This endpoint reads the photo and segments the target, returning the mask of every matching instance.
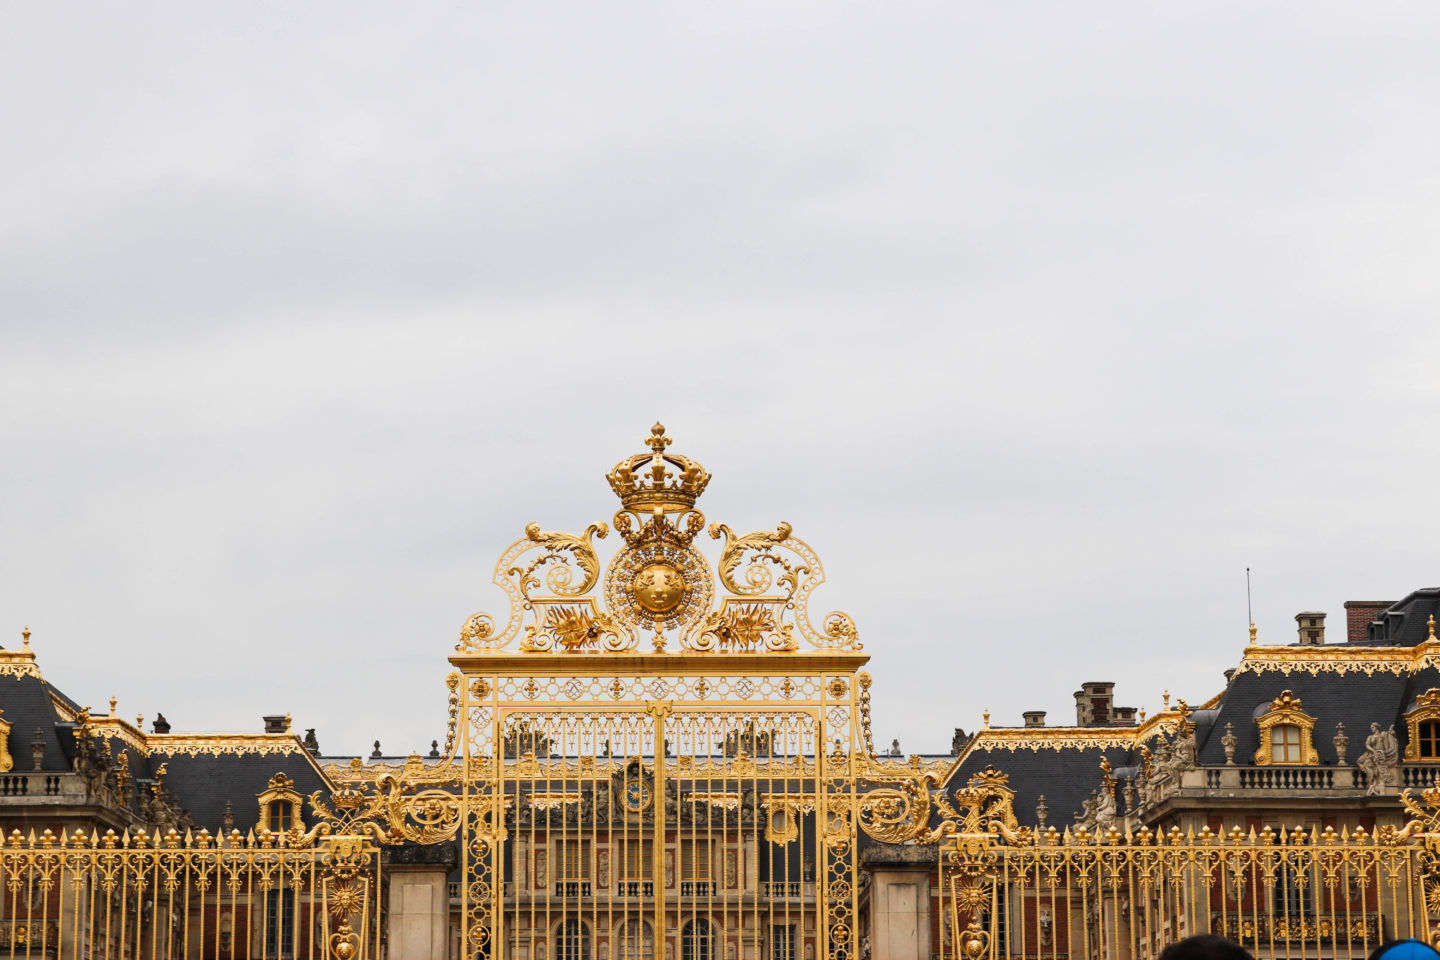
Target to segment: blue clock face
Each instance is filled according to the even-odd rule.
[[[628,810],[637,812],[643,810],[650,804],[651,792],[648,784],[641,780],[632,780],[626,783],[624,790],[625,803]]]

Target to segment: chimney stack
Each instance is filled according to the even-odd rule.
[[[1299,643],[1303,645],[1312,645],[1325,644],[1325,629],[1324,622],[1327,615],[1323,612],[1310,611],[1296,614],[1295,618],[1297,622]]]
[[[1084,682],[1081,690],[1075,693],[1078,726],[1102,726],[1109,725],[1111,721],[1114,682]]]
[[[1394,605],[1395,601],[1346,601],[1344,605],[1346,611],[1347,627],[1347,643],[1366,642],[1369,638],[1369,628],[1371,623],[1378,619],[1380,614]]]
[[[1132,726],[1136,725],[1136,707],[1114,707],[1112,724],[1116,726]]]
[[[1027,711],[1022,713],[1024,721],[1024,726],[1028,728],[1035,727],[1044,727],[1045,723],[1046,711]]]
[[[290,719],[289,715],[271,715],[262,717],[264,724],[264,730],[266,734],[284,733],[288,732],[290,724]]]

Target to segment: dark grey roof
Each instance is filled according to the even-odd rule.
[[[1268,711],[1271,703],[1287,689],[1301,700],[1301,710],[1316,718],[1314,742],[1322,764],[1335,764],[1337,759],[1333,741],[1337,723],[1343,723],[1349,740],[1347,762],[1353,764],[1361,752],[1372,721],[1386,727],[1394,724],[1403,745],[1405,733],[1401,716],[1413,685],[1410,677],[1380,670],[1368,675],[1361,671],[1338,672],[1322,670],[1317,673],[1245,670],[1234,675],[1211,722],[1202,730],[1197,723],[1198,760],[1202,766],[1217,766],[1226,764],[1222,741],[1228,723],[1236,736],[1235,763],[1250,764],[1260,746],[1256,718]],[[1440,676],[1423,682],[1421,689],[1440,685]]]
[[[182,808],[189,811],[196,829],[205,828],[215,835],[222,827],[226,801],[232,802],[236,827],[243,832],[256,825],[258,815],[257,796],[267,789],[270,778],[282,771],[294,781],[294,789],[306,798],[317,790],[328,796],[329,789],[308,756],[298,752],[288,754],[224,753],[217,757],[208,753],[191,756],[178,753],[172,756],[154,756],[151,761],[156,768],[163,762],[166,768],[165,786],[174,796]],[[308,802],[303,804],[305,821],[308,826],[314,821]]]
[[[58,716],[51,698],[52,689],[42,678],[35,676],[18,676],[13,678],[0,677],[0,705],[5,720],[11,724],[7,746],[17,771],[33,770],[31,744],[38,728],[46,747],[41,769],[47,771],[67,771],[71,769],[71,744],[65,731],[57,729]]]
[[[1376,620],[1369,625],[1368,643],[1376,645],[1403,646],[1413,646],[1423,642],[1428,638],[1428,620],[1430,616],[1440,614],[1440,588],[1422,588],[1413,592],[1378,615]]]
[[[1102,783],[1101,757],[1108,758],[1113,768],[1120,769],[1136,765],[1129,750],[1122,747],[1103,748],[1043,747],[1039,750],[991,748],[982,746],[971,752],[945,786],[947,799],[954,788],[964,787],[972,775],[992,766],[1009,777],[1009,787],[1015,790],[1014,810],[1021,825],[1034,826],[1038,823],[1035,811],[1040,796],[1044,795],[1048,811],[1047,824],[1061,830],[1074,824],[1074,815],[1082,811],[1083,804]]]

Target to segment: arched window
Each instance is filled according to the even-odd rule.
[[[1271,763],[1302,763],[1302,737],[1300,727],[1290,724],[1282,724],[1271,727],[1270,732]]]
[[[697,919],[685,924],[682,933],[682,960],[712,960],[712,940],[711,925],[707,919]]]
[[[557,960],[590,960],[590,937],[588,927],[581,921],[574,919],[562,921],[559,930],[559,942]]]
[[[619,936],[616,960],[653,960],[654,952],[654,939],[652,927],[646,922],[636,919],[624,921],[621,927]]]

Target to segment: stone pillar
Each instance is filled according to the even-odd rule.
[[[872,960],[929,960],[933,951],[931,935],[931,876],[936,866],[936,848],[932,846],[904,845],[871,847],[864,855],[864,867],[870,871],[870,944]]]
[[[447,960],[449,943],[449,911],[448,879],[457,859],[457,850],[451,845],[407,845],[385,850],[384,874],[388,879],[388,960]]]

